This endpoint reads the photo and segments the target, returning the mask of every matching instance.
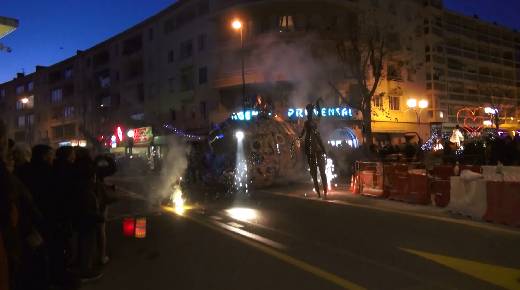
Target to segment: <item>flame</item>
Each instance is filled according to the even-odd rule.
[[[175,185],[173,191],[171,198],[174,210],[177,214],[182,215],[185,211],[185,201],[182,196],[183,196],[183,194],[181,190],[180,185]]]

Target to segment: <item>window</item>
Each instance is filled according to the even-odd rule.
[[[26,119],[25,115],[21,115],[23,116],[18,116],[17,121],[17,126],[18,128],[22,128],[25,127],[25,123]]]
[[[206,103],[207,102],[203,101],[201,102],[200,103],[200,113],[203,120],[206,120],[207,118],[207,112]]]
[[[168,53],[168,63],[173,63],[174,61],[174,51],[172,50],[171,49]]]
[[[34,88],[34,83],[35,82],[31,81],[27,84],[27,88],[28,92],[32,92]]]
[[[26,116],[26,124],[29,126],[33,126],[34,124],[34,114],[30,114]]]
[[[105,74],[103,74],[99,76],[99,83],[101,88],[106,88],[110,87],[111,83],[111,81],[109,73]]]
[[[181,80],[180,89],[182,91],[186,91],[193,90],[194,88],[194,70],[192,66],[184,68],[180,70],[180,82]]]
[[[101,102],[100,106],[103,107],[110,107],[112,103],[112,101],[111,96],[105,96],[101,98]]]
[[[398,96],[390,96],[389,101],[390,110],[400,110],[400,97]]]
[[[171,93],[173,93],[175,89],[175,79],[172,77],[171,76],[168,80],[168,85],[170,94]]]
[[[374,106],[379,108],[383,108],[383,97],[381,96],[374,96],[374,101],[373,99]]]
[[[65,69],[64,74],[65,79],[71,79],[73,76],[73,69],[69,67],[70,68]]]
[[[200,34],[198,37],[198,49],[199,51],[203,51],[206,47],[206,41],[207,37],[206,34]]]
[[[57,104],[62,102],[63,96],[63,92],[61,88],[57,88],[59,89],[53,89],[51,92],[51,103],[53,104]]]
[[[278,24],[280,32],[294,31],[294,26],[293,17],[291,16],[282,16],[278,18]]]
[[[0,100],[3,100],[5,98],[6,94],[6,90],[3,88],[1,89],[0,90]]]
[[[20,85],[16,87],[16,94],[19,95],[23,94],[25,90],[25,87],[22,85]]]
[[[180,55],[181,59],[185,59],[191,57],[193,53],[193,42],[191,39],[181,43],[180,48]]]
[[[207,67],[203,67],[199,68],[199,84],[203,84],[207,83]]]
[[[76,109],[72,106],[66,106],[64,109],[64,117],[66,118],[70,118],[74,116],[74,109]]]

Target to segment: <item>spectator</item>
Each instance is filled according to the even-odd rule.
[[[105,155],[101,155],[95,158],[96,172],[96,195],[98,202],[99,210],[103,218],[102,222],[98,223],[98,229],[97,236],[99,255],[99,263],[103,265],[107,264],[110,260],[107,254],[107,246],[106,223],[108,212],[108,206],[115,201],[114,195],[115,187],[110,187],[105,184],[104,179],[116,173],[116,165],[114,160],[112,157]]]
[[[97,197],[95,193],[95,169],[93,161],[88,150],[84,148],[76,148],[76,159],[74,164],[76,172],[77,190],[78,199],[77,200],[78,214],[76,218],[79,237],[79,262],[81,281],[86,282],[98,279],[104,274],[95,267],[94,261],[95,257],[96,239],[98,224],[105,221],[99,209]]]

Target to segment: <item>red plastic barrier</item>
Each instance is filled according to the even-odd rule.
[[[357,162],[356,167],[356,173],[355,178],[353,181],[354,184],[353,189],[353,193],[359,193],[363,195],[378,197],[385,197],[383,187],[383,179],[382,164],[373,162]]]
[[[409,193],[406,197],[406,201],[412,203],[417,204],[421,204],[426,205],[431,203],[430,193],[428,183],[428,176],[426,175],[414,174],[410,174],[409,177]]]
[[[520,182],[509,182],[491,181],[487,183],[487,210],[484,216],[484,220],[491,222],[515,226],[520,226],[520,193],[518,189],[520,186]]]
[[[386,165],[384,168],[385,182],[384,186],[385,192],[389,199],[401,201],[406,201],[406,197],[409,191],[409,181],[408,166],[404,165]]]
[[[434,201],[436,206],[441,207],[445,207],[449,204],[450,198],[450,177],[454,175],[454,171],[453,166],[436,166],[432,171],[433,177],[431,181],[431,192],[434,196]]]

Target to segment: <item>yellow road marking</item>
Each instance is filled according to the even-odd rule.
[[[446,256],[420,251],[402,248],[400,249],[443,265],[459,272],[469,275],[473,277],[504,288],[510,290],[520,290],[520,270],[512,268],[489,264],[458,258]]]
[[[295,258],[269,247],[241,236],[239,236],[212,224],[188,215],[181,215],[184,217],[220,233],[224,234],[267,254],[291,265],[332,283],[344,289],[355,290],[367,290],[363,287],[317,267]],[[172,209],[165,207],[163,207],[166,211],[175,213]]]

